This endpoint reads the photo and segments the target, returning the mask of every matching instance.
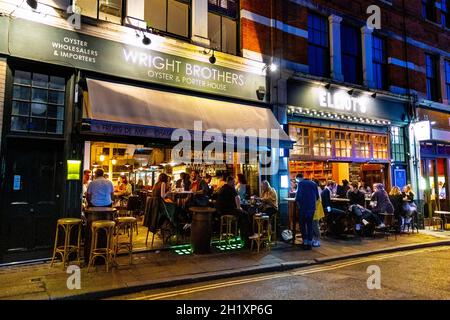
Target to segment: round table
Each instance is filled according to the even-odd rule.
[[[188,209],[193,213],[191,228],[191,242],[193,253],[202,254],[211,252],[210,251],[212,232],[212,214],[216,212],[216,209],[208,207],[192,207]]]
[[[92,236],[91,231],[92,222],[102,220],[109,220],[114,221],[114,216],[117,210],[116,208],[108,207],[88,207],[83,211],[87,221],[85,236],[85,246],[84,253],[85,263],[89,262],[90,249]],[[102,247],[106,247],[106,236],[100,232],[98,240],[98,245]],[[102,259],[96,259],[99,261],[103,261]]]

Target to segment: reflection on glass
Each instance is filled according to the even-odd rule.
[[[28,118],[22,117],[17,117],[13,116],[12,118],[11,116],[11,130],[14,131],[27,131],[28,127]]]
[[[50,81],[49,88],[52,89],[65,90],[65,79],[60,77],[50,76]]]
[[[29,87],[27,87],[15,85],[13,89],[13,98],[15,99],[26,100],[30,100],[31,95],[31,91]]]
[[[15,84],[19,84],[30,85],[31,83],[31,74],[32,73],[28,72],[17,70],[14,75],[14,82]]]
[[[45,132],[46,130],[46,120],[44,119],[35,118],[31,118],[29,124],[29,129],[30,131],[39,132]]]
[[[64,94],[66,93],[59,91],[54,91],[50,90],[49,92],[48,101],[49,103],[63,105],[64,103]]]
[[[32,101],[35,102],[40,102],[47,103],[48,98],[47,95],[48,91],[44,89],[37,89],[33,88],[32,91]]]
[[[47,106],[48,105],[44,104],[33,103],[31,106],[31,115],[33,116],[44,117],[46,116]]]
[[[32,86],[35,87],[48,88],[48,75],[40,74],[38,73],[34,73],[33,76]]]
[[[30,104],[26,102],[18,101],[13,101],[12,112],[13,115],[19,115],[28,116],[29,114],[30,108]]]

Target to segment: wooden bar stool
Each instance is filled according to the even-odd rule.
[[[56,256],[56,254],[60,254],[62,259],[63,264],[63,268],[66,266],[67,260],[70,253],[75,252],[77,256],[77,263],[80,264],[81,234],[82,220],[77,218],[62,218],[57,221],[57,226],[55,238],[54,248],[50,267],[52,267]],[[71,236],[71,232],[74,226],[78,226],[78,230],[77,245],[70,245]],[[62,246],[58,246],[59,229],[61,228],[64,232],[64,243]]]
[[[220,235],[219,242],[221,243],[223,238],[229,243],[230,239],[238,235],[238,227],[237,220],[236,216],[232,215],[222,215],[220,218]]]
[[[105,261],[106,266],[106,270],[108,273],[110,263],[112,263],[113,251],[111,247],[112,238],[114,234],[115,222],[107,220],[100,220],[98,221],[94,221],[91,228],[92,236],[91,247],[88,268],[88,273],[90,268],[94,263],[96,257],[102,257]],[[105,231],[106,235],[106,247],[102,248],[97,248],[98,240],[98,235],[101,230]]]
[[[114,252],[114,261],[116,261],[117,253],[122,250],[126,250],[129,255],[129,263],[132,264],[133,242],[133,227],[136,223],[137,218],[133,217],[119,217],[115,219],[116,224]],[[125,231],[125,236],[128,232],[128,235],[126,241],[120,239],[120,235],[119,232],[122,227]]]
[[[254,230],[255,228],[256,232],[253,236],[248,237],[251,241],[251,251],[253,251],[253,246],[255,242],[257,246],[257,252],[259,252],[262,243],[266,243],[269,250],[271,246],[271,221],[269,216],[258,216],[254,215],[253,218]]]

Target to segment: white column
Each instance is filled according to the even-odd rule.
[[[192,16],[191,23],[192,36],[191,39],[195,44],[206,47],[210,47],[210,41],[208,38],[208,0],[193,0],[192,3],[191,12]]]
[[[363,73],[363,77],[364,85],[370,88],[374,88],[375,87],[373,67],[373,41],[372,37],[373,29],[371,29],[366,26],[361,28],[362,44],[362,51]]]
[[[331,77],[336,80],[343,81],[344,79],[342,72],[341,51],[341,33],[340,26],[342,19],[341,17],[332,14],[329,18],[329,23],[330,45],[330,57]]]
[[[443,104],[449,104],[450,97],[447,96],[446,83],[446,76],[445,63],[446,59],[442,56],[440,56],[439,67],[440,73],[439,71],[440,77],[440,83],[441,95]]]

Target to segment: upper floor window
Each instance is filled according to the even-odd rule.
[[[386,89],[387,85],[387,65],[386,48],[384,39],[377,36],[373,36],[373,60],[374,76],[375,88],[380,89]]]
[[[237,53],[237,0],[209,0],[208,25],[208,37],[211,41],[211,47],[219,51],[236,55]]]
[[[449,9],[450,4],[450,0],[441,0],[441,17],[442,25],[447,28],[450,28],[450,7]]]
[[[448,98],[450,102],[450,61],[446,60],[445,63],[445,78],[446,86],[447,100]]]
[[[330,73],[329,60],[329,46],[328,25],[327,20],[325,17],[312,13],[308,13],[308,55],[309,73],[313,75],[325,77],[329,77]]]
[[[405,152],[404,135],[403,128],[397,127],[392,127],[391,130],[391,143],[392,157],[395,161],[400,162],[404,162],[406,161]]]
[[[436,1],[434,0],[422,0],[422,14],[424,18],[430,21],[437,22],[436,11]]]
[[[15,70],[14,73],[11,118],[11,131],[16,132],[24,132],[56,134],[63,134],[65,105],[65,94],[66,84],[64,78],[47,74],[30,72],[26,71]]]
[[[362,82],[362,61],[361,38],[360,33],[358,28],[353,27],[343,24],[342,23],[341,30],[341,40],[342,62],[342,70],[344,77],[344,81],[352,83],[361,84]]]
[[[426,60],[426,80],[427,94],[427,98],[428,100],[437,101],[439,97],[438,81],[437,70],[437,57],[430,54],[426,54],[425,56]]]
[[[122,4],[123,0],[74,0],[74,4],[81,9],[81,15],[89,17],[96,19],[107,21],[114,23],[121,24],[122,18]]]

